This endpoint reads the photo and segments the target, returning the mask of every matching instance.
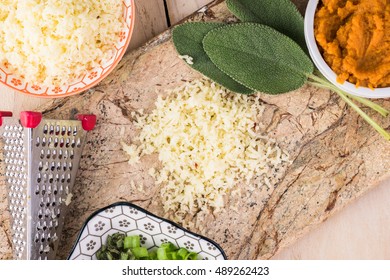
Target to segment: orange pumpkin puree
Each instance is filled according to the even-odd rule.
[[[371,88],[386,87],[390,87],[390,0],[322,0],[322,4],[316,13],[315,20],[315,37],[325,60],[338,76],[338,82],[343,83],[347,80],[357,86],[362,86]]]

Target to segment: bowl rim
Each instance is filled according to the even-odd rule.
[[[126,41],[123,48],[115,60],[105,73],[104,73],[97,79],[90,84],[84,87],[74,91],[70,93],[50,95],[46,94],[47,93],[41,94],[34,94],[21,90],[10,85],[0,80],[1,84],[18,92],[24,95],[44,99],[52,99],[63,98],[73,96],[89,90],[93,88],[109,75],[116,67],[122,59],[125,54],[127,50],[133,34],[135,22],[136,13],[135,4],[135,0],[131,0],[131,8],[132,16],[129,28],[129,34],[126,39]],[[66,86],[70,87],[72,84]]]
[[[338,83],[336,74],[325,61],[319,50],[315,37],[314,32],[314,19],[318,4],[320,0],[309,0],[306,10],[304,18],[304,33],[307,46],[311,57],[313,61],[318,69],[331,83],[339,88],[344,91],[350,94],[361,97],[370,98],[390,98],[390,87],[382,88],[371,89],[366,87],[357,87],[353,84],[347,81],[342,84]]]
[[[70,258],[74,252],[87,225],[95,216],[108,209],[114,207],[121,206],[125,206],[133,208],[147,215],[161,220],[164,222],[168,223],[177,228],[196,237],[204,240],[210,243],[216,247],[220,251],[222,256],[224,260],[228,260],[227,256],[221,246],[213,240],[209,238],[191,231],[174,222],[156,215],[141,207],[129,202],[121,201],[122,202],[117,202],[99,209],[92,213],[86,220],[83,224],[76,239],[70,252],[66,260],[71,260]]]

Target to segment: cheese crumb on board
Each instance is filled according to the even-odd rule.
[[[187,64],[192,65],[194,64],[193,59],[191,56],[187,55],[180,55],[179,58],[185,61]]]
[[[222,87],[208,80],[197,80],[186,84],[170,92],[166,98],[158,97],[156,103],[156,108],[149,114],[135,116],[135,126],[141,131],[135,140],[139,143],[138,147],[123,146],[132,158],[157,153],[162,164],[162,169],[157,172],[148,171],[154,174],[157,184],[161,185],[161,196],[165,213],[172,213],[171,217],[175,220],[180,222],[188,214],[194,214],[198,211],[220,211],[225,205],[225,196],[241,183],[249,183],[253,177],[261,175],[272,176],[272,172],[276,166],[288,162],[288,155],[280,149],[274,141],[256,133],[257,119],[264,111],[264,107],[256,96],[240,95],[231,93]],[[233,193],[241,193],[236,189]],[[135,160],[129,160],[135,164]]]
[[[72,193],[68,193],[68,194],[65,200],[65,205],[68,206],[69,206],[72,200],[73,196],[73,194]]]
[[[139,158],[139,154],[137,150],[138,148],[137,146],[133,144],[131,145],[127,145],[126,143],[122,142],[121,143],[123,151],[125,151],[129,156],[129,164],[133,164],[132,165],[139,162],[140,156]]]
[[[0,2],[0,63],[9,65],[10,70],[17,74],[23,75],[26,80],[48,86],[55,85],[60,86],[84,75],[88,71],[100,65],[101,61],[107,61],[112,58],[114,45],[119,39],[119,34],[123,27],[122,0],[85,0],[81,1],[75,0],[5,0]]]

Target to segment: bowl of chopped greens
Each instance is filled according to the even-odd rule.
[[[221,247],[215,242],[207,238],[191,232],[172,222],[157,216],[133,204],[125,202],[120,202],[108,206],[101,209],[92,214],[87,220],[83,226],[72,250],[68,258],[70,260],[223,260],[227,259],[226,255]]]

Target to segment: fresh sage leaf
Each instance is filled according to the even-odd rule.
[[[254,23],[240,23],[224,26],[211,31],[204,37],[203,44],[205,51],[215,65],[224,72],[247,87],[256,91],[260,91],[271,94],[276,94],[288,92],[299,88],[307,81],[307,77],[312,74],[314,70],[314,66],[311,60],[299,46],[298,44],[288,37],[267,26]]]
[[[225,25],[222,23],[189,22],[175,27],[172,35],[174,44],[178,53],[182,56],[187,56],[191,63],[189,65],[194,69],[230,90],[237,93],[248,94],[254,93],[253,91],[237,82],[217,68],[211,61],[204,50],[202,42],[205,35],[210,31]]]
[[[243,22],[251,22],[263,24],[271,27],[291,38],[301,46],[306,53],[308,53],[304,35],[304,21],[302,16],[294,4],[289,0],[226,0],[227,7],[233,14]]]

